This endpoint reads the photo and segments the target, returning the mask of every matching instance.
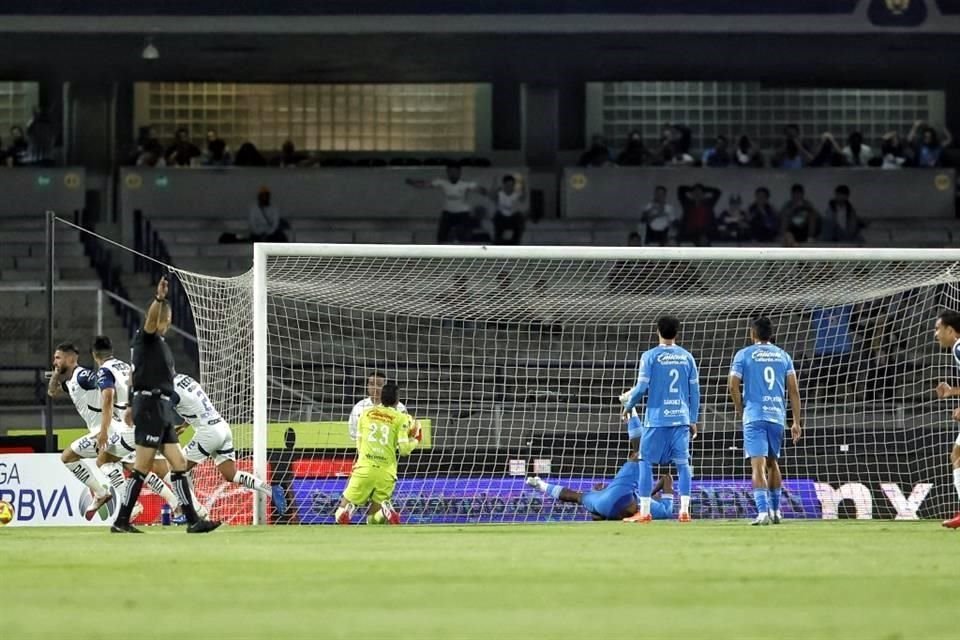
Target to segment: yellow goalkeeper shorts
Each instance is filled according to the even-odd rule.
[[[343,495],[348,501],[356,505],[363,505],[370,501],[382,503],[390,499],[394,491],[396,480],[392,475],[377,467],[359,467],[354,469]]]

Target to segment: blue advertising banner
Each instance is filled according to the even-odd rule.
[[[555,521],[588,521],[592,519],[589,513],[579,505],[559,502],[525,485],[523,478],[440,478],[427,479],[403,479],[398,481],[393,501],[405,524],[534,522]],[[714,518],[721,519],[748,518],[756,515],[750,479],[694,480],[691,501],[691,512],[694,518]],[[332,524],[334,512],[347,479],[295,479],[291,486],[294,497],[294,504],[300,524]],[[821,518],[821,509],[814,481],[809,479],[784,480],[782,510],[786,518]],[[594,485],[610,481],[598,478],[575,478],[563,480],[563,486],[576,491],[589,491]],[[680,504],[675,495],[675,511]]]

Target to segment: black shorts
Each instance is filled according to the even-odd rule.
[[[175,428],[175,413],[171,401],[157,395],[142,395],[134,394],[132,401],[132,415],[134,423],[134,438],[136,445],[155,449],[159,449],[166,444],[178,444],[179,440]]]

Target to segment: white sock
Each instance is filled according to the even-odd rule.
[[[180,507],[180,502],[171,489],[161,478],[151,471],[146,477],[145,483],[150,490],[161,497],[170,506],[173,511]]]
[[[269,497],[271,494],[271,486],[262,481],[255,476],[249,473],[241,471],[237,471],[234,477],[233,482],[249,489],[258,491]]]
[[[536,478],[536,485],[537,489],[544,493],[546,493],[548,489],[548,483],[539,478]]]
[[[113,488],[117,490],[121,488],[125,485],[125,479],[121,465],[115,462],[113,463],[107,463],[100,467],[101,472],[105,475]]]
[[[689,513],[690,500],[691,496],[680,496],[680,513]]]
[[[640,511],[640,515],[643,516],[649,515],[651,510],[651,497],[641,497],[639,500]]]
[[[105,487],[98,482],[96,477],[90,468],[86,465],[84,459],[73,462],[64,463],[65,467],[70,470],[77,479],[90,488],[94,495],[99,498],[105,495]]]
[[[953,468],[953,482],[959,497],[960,495],[960,468]]]

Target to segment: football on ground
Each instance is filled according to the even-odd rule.
[[[620,637],[733,638],[944,638],[956,636],[956,604],[960,599],[960,556],[954,552],[958,534],[942,529],[937,522],[791,522],[777,527],[751,528],[744,522],[696,522],[686,525],[670,522],[634,525],[613,522],[553,525],[225,528],[209,536],[187,536],[178,528],[146,527],[146,536],[112,536],[103,528],[3,528],[0,539],[5,561],[2,580],[5,610],[3,638],[61,638],[68,627],[70,639],[103,638],[106,620],[112,629],[143,630],[141,637],[166,637],[188,627],[217,638],[616,638]],[[143,559],[153,559],[154,568],[143,572]],[[97,584],[95,590],[70,586]]]

